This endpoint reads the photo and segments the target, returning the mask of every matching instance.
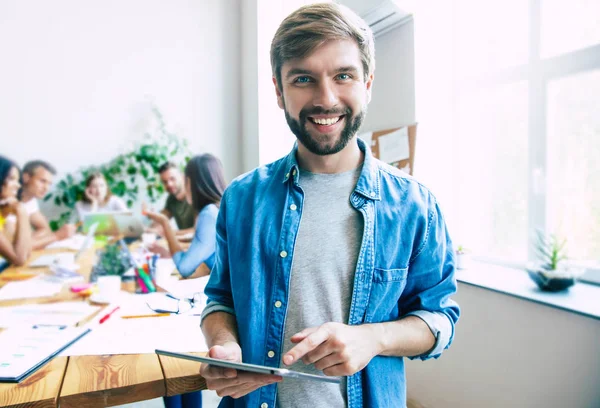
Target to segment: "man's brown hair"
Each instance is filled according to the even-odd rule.
[[[357,43],[361,57],[365,82],[374,71],[375,66],[373,34],[367,23],[347,7],[334,3],[318,3],[301,7],[285,18],[279,27],[272,41],[270,55],[273,75],[276,79],[280,91],[282,91],[281,68],[286,61],[297,58],[304,58],[317,48],[330,40],[353,40]]]

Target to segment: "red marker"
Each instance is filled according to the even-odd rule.
[[[118,310],[120,309],[120,306],[118,306],[109,313],[104,316],[99,320],[99,324],[101,324],[105,322],[110,316]]]

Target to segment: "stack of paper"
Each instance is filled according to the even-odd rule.
[[[51,297],[59,293],[62,289],[63,283],[59,282],[52,282],[47,280],[42,277],[39,277],[17,282],[9,282],[0,289],[0,300],[7,300],[31,298],[46,297]]]
[[[67,249],[71,250],[76,251],[80,250],[85,242],[86,236],[81,234],[76,234],[69,238],[62,240],[54,242],[45,247],[48,249]],[[93,244],[93,240],[90,240],[89,247]]]
[[[40,325],[47,326],[51,325],[58,326],[73,326],[95,313],[101,308],[97,306],[92,306],[85,302],[63,302],[47,304],[35,304],[4,307],[0,307],[0,327],[7,328],[11,327]]]

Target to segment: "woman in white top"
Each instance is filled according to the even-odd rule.
[[[106,180],[102,173],[94,173],[89,175],[85,183],[86,188],[82,200],[77,202],[75,206],[80,220],[83,221],[86,214],[97,212],[110,212],[129,211],[124,201],[120,198],[113,195],[108,188]]]

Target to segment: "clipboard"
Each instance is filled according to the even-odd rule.
[[[186,353],[179,353],[156,349],[156,354],[172,357],[186,359],[225,368],[229,368],[249,372],[280,376],[286,378],[292,378],[339,384],[341,382],[341,378],[322,375],[318,375],[303,373],[286,369],[244,363],[240,363],[198,356]]]
[[[88,328],[70,328],[63,326],[49,326],[37,325],[32,328],[22,329],[7,329],[0,337],[0,382],[18,383],[28,377],[55,357],[62,351],[92,330]]]

